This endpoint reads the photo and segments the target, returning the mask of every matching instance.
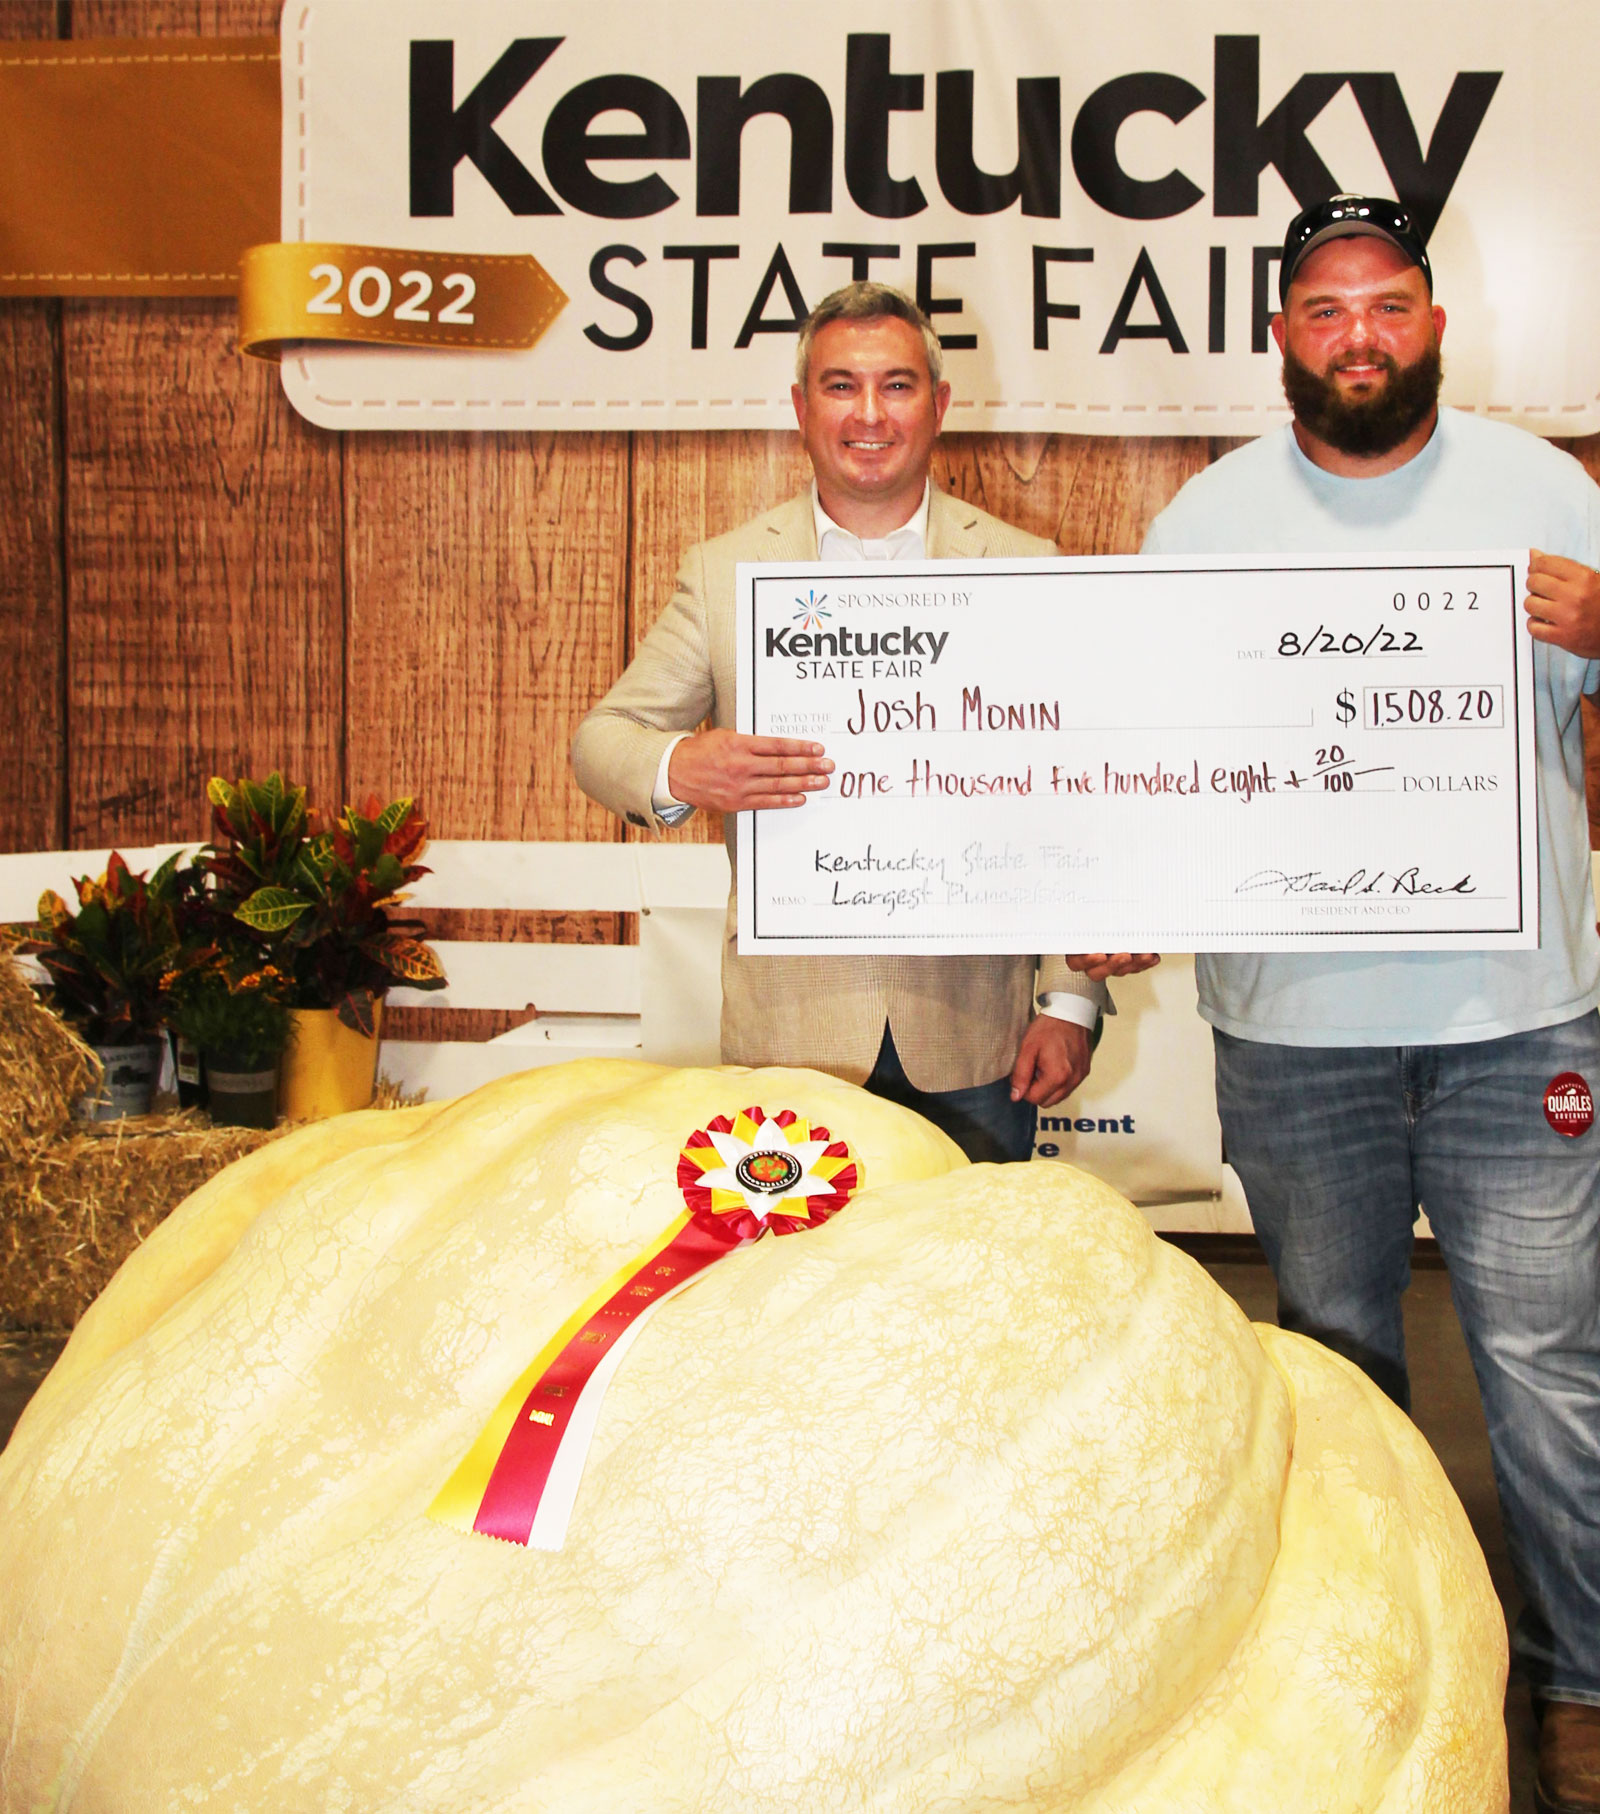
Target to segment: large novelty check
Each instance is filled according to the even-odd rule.
[[[821,741],[836,766],[831,786],[800,808],[745,814],[740,824],[739,947],[742,952],[1004,952],[1282,948],[1509,949],[1539,942],[1532,644],[1521,623],[1527,552],[1453,556],[1279,557],[1177,562],[1159,557],[969,563],[741,565],[737,721],[741,731]]]

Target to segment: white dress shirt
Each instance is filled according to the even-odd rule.
[[[842,562],[908,561],[925,559],[931,489],[926,483],[919,507],[906,522],[883,537],[862,538],[834,522],[824,510],[813,482],[812,499],[819,559]],[[652,795],[652,807],[662,824],[670,826],[683,822],[695,808],[674,798],[667,784],[672,752],[690,731],[674,737],[662,754]],[[1093,999],[1050,990],[1037,998],[1040,1012],[1092,1028],[1100,1011],[1100,1003]]]

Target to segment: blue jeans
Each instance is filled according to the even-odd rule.
[[[1010,1101],[1010,1075],[988,1084],[944,1092],[923,1092],[911,1084],[902,1066],[887,1024],[878,1056],[864,1087],[870,1092],[914,1110],[950,1136],[974,1163],[1028,1160],[1032,1158],[1036,1113],[1033,1103]]]
[[[1590,1013],[1562,1025],[1487,1041],[1415,1047],[1295,1047],[1244,1041],[1215,1030],[1218,1096],[1227,1156],[1238,1172],[1278,1287],[1281,1324],[1319,1339],[1357,1363],[1404,1408],[1410,1403],[1400,1299],[1408,1285],[1416,1205],[1424,1206],[1449,1269],[1452,1293],[1482,1394],[1510,1557],[1527,1603],[1512,1645],[1537,1697],[1600,1705],[1600,1126],[1572,1139],[1553,1131],[1542,1109],[1547,1084],[1569,1070],[1600,1086],[1600,1016]]]

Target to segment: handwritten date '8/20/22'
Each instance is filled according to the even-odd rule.
[[[1308,657],[1393,655],[1412,656],[1425,654],[1420,630],[1379,625],[1369,632],[1350,630],[1340,634],[1320,624],[1308,635],[1298,630],[1285,630],[1278,639],[1275,651],[1280,658],[1299,660]],[[1391,602],[1394,612],[1410,610],[1424,614],[1436,609],[1446,613],[1457,611],[1478,612],[1478,593],[1442,591],[1437,595],[1424,591],[1413,595],[1396,591]]]

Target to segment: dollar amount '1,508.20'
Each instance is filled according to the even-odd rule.
[[[1362,725],[1367,729],[1500,728],[1504,723],[1504,687],[1495,685],[1375,688],[1363,688],[1359,708]],[[1346,726],[1356,721],[1358,706],[1352,689],[1341,689],[1335,697],[1336,722]]]

